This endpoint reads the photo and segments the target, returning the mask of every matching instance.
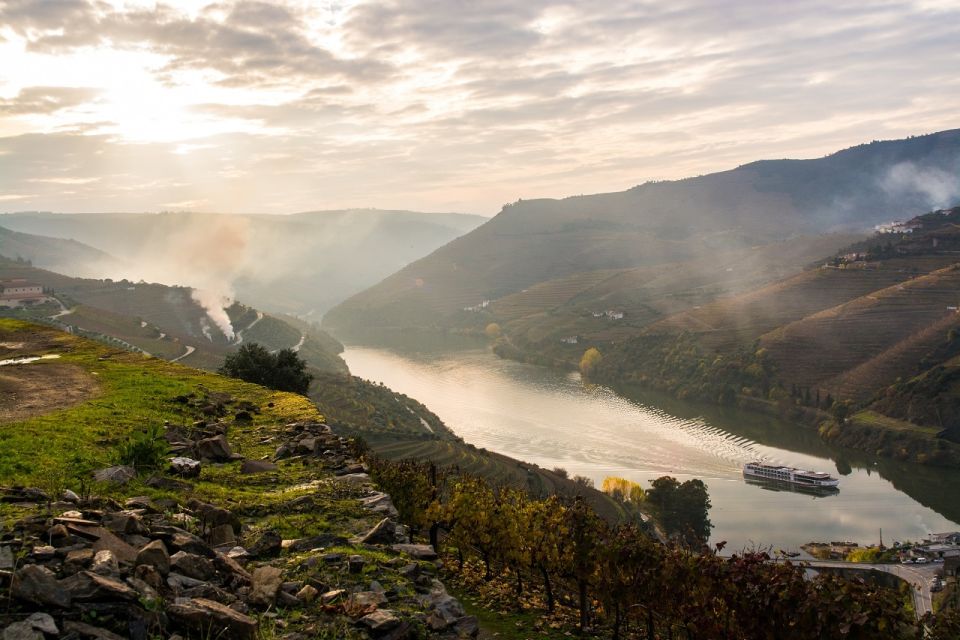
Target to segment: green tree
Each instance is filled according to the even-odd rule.
[[[306,370],[306,362],[300,358],[296,352],[291,349],[284,349],[272,354],[264,347],[256,343],[243,344],[235,353],[227,355],[223,365],[217,371],[222,374],[281,391],[288,391],[305,395],[313,378]]]

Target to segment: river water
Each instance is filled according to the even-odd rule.
[[[910,465],[829,447],[809,428],[737,410],[694,405],[632,389],[612,389],[584,384],[578,375],[500,359],[482,347],[392,346],[348,346],[343,356],[353,374],[385,385],[421,401],[469,443],[548,468],[563,467],[571,473],[591,477],[599,487],[605,476],[622,476],[649,487],[649,480],[668,474],[682,480],[699,477],[707,484],[711,500],[712,542],[728,541],[728,549],[761,548],[792,550],[809,541],[853,540],[863,544],[882,540],[888,545],[895,540],[918,540],[928,533],[960,530],[960,472]],[[839,494],[815,496],[747,484],[742,477],[742,464],[760,458],[790,466],[829,472],[841,478]]]

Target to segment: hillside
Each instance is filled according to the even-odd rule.
[[[0,215],[0,226],[27,233],[82,242],[124,260],[123,264],[74,254],[57,259],[56,266],[47,254],[37,255],[34,264],[46,268],[69,266],[62,271],[95,277],[193,285],[238,298],[267,311],[319,318],[330,307],[486,221],[484,217],[462,214],[358,209],[308,212],[283,216],[188,213],[132,214],[62,214],[29,212]]]
[[[781,160],[756,162],[728,171],[683,180],[645,184],[623,192],[547,200],[517,201],[485,224],[329,311],[324,324],[337,333],[359,326],[447,328],[461,324],[460,311],[488,300],[497,301],[543,282],[598,270],[644,268],[689,262],[723,253],[740,251],[801,236],[848,229],[860,230],[905,214],[911,216],[945,204],[922,181],[909,179],[923,171],[955,184],[960,166],[960,131],[954,130],[902,140],[870,143],[815,160]],[[948,192],[957,193],[960,185],[946,184]]]
[[[42,236],[12,231],[0,226],[0,256],[14,260],[24,260],[50,269],[73,273],[78,276],[87,277],[94,276],[101,266],[111,269],[121,269],[122,263],[104,252],[75,240]]]
[[[960,450],[949,442],[960,442],[958,386],[954,383],[960,342],[960,207],[914,217],[902,225],[901,232],[880,234],[847,247],[821,265],[775,283],[677,313],[649,325],[636,336],[619,342],[597,344],[605,356],[594,377],[609,381],[634,380],[682,395],[713,401],[745,403],[755,408],[768,408],[809,420],[823,421],[833,415],[837,424],[823,431],[826,438],[882,454],[940,464],[960,465]]]
[[[210,370],[218,368],[225,356],[244,342],[257,342],[271,350],[294,348],[317,371],[346,372],[346,366],[338,355],[342,348],[339,343],[317,327],[308,323],[292,322],[237,303],[227,309],[221,321],[228,320],[230,325],[220,326],[196,300],[189,288],[141,282],[102,280],[71,277],[25,264],[0,258],[0,279],[23,278],[37,283],[54,292],[58,301],[22,310],[4,310],[4,314],[43,320],[85,335],[115,340],[125,345],[159,357]],[[235,332],[234,340],[228,339],[225,330]]]

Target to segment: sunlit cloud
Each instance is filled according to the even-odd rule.
[[[0,9],[0,188],[6,207],[63,210],[151,210],[175,208],[282,212],[331,207],[372,206],[494,213],[502,203],[521,198],[619,190],[650,179],[676,178],[723,169],[764,157],[811,157],[872,139],[898,137],[957,127],[960,110],[960,10],[954,2],[877,0],[842,5],[824,0],[790,2],[681,0],[671,3],[618,0],[604,3],[488,0],[472,3],[408,0],[217,2],[130,0],[7,0]]]

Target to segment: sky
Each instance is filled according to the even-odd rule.
[[[369,207],[492,214],[514,200],[622,190],[643,182],[704,174],[762,158],[817,157],[859,143],[960,128],[960,0],[600,0],[427,0],[236,2],[113,0],[0,0],[0,211],[145,211],[178,210],[283,213],[321,209]]]

